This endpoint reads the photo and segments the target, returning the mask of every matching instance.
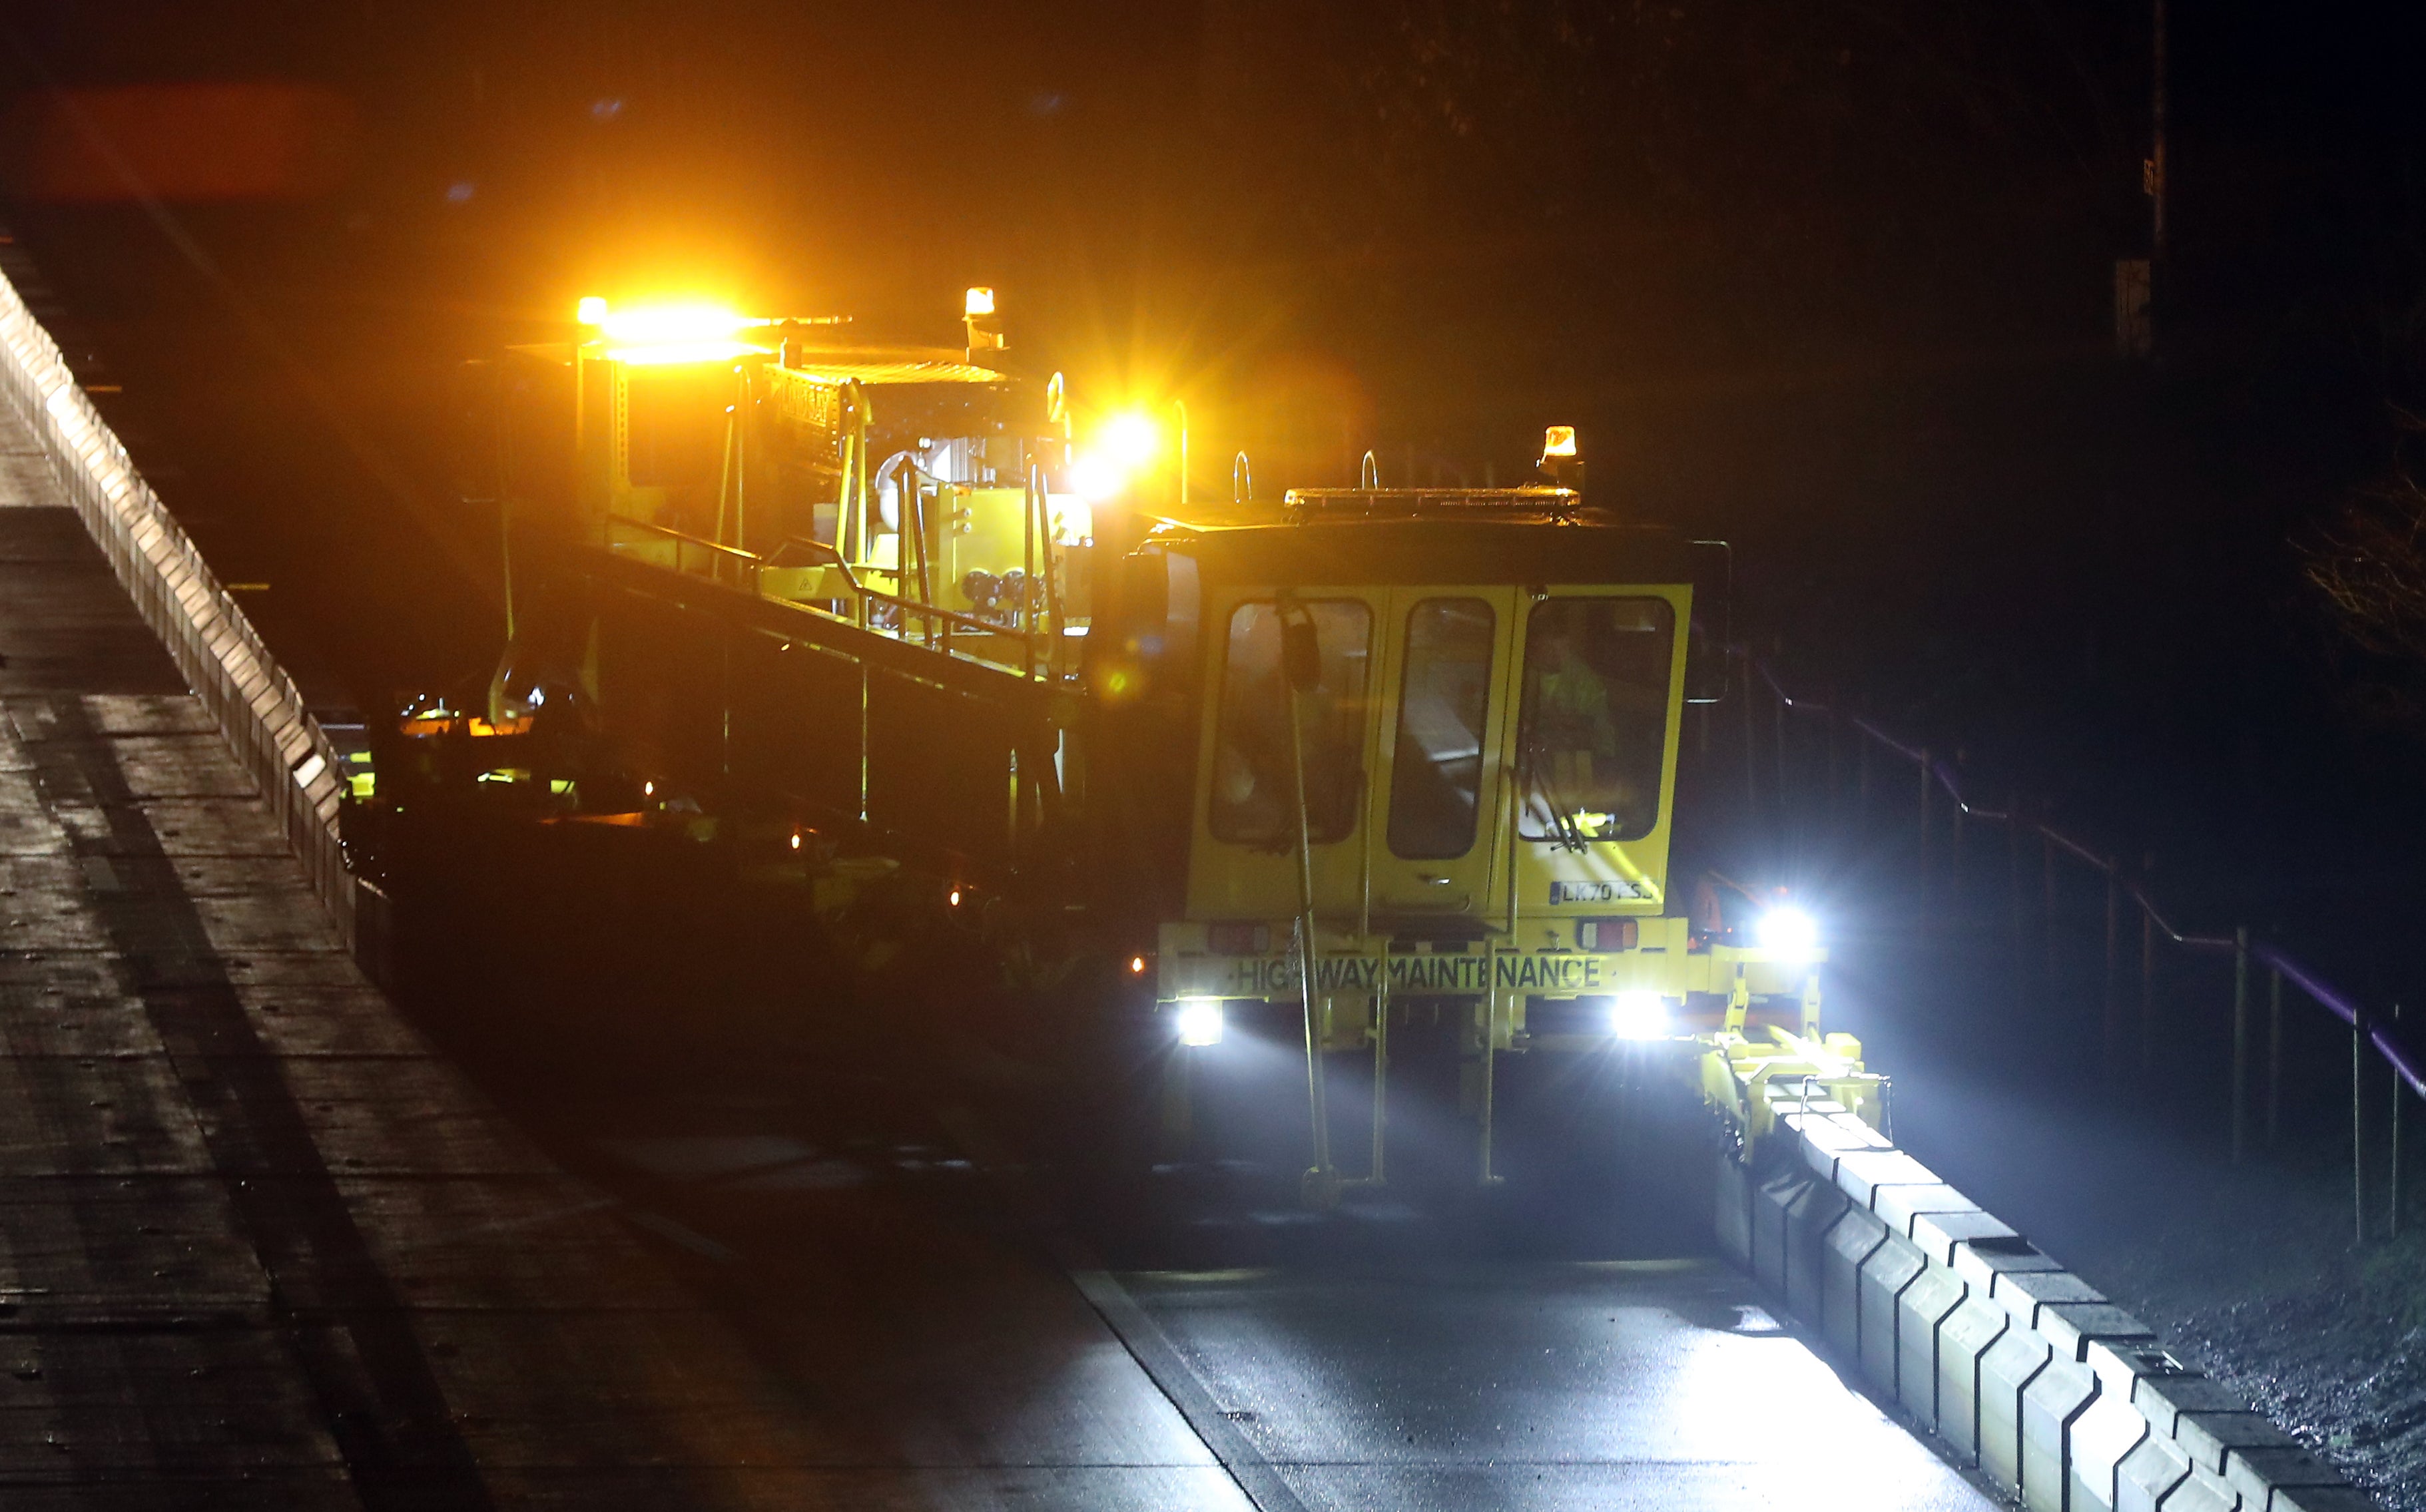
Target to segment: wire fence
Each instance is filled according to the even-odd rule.
[[[1763,767],[1756,736],[1763,691],[1774,723],[1772,776],[1778,811],[1787,813],[1793,801],[1789,721],[1826,722],[1826,790],[1834,796],[1844,787],[1839,747],[1852,741],[1860,814],[1868,815],[1883,786],[1872,767],[1879,759],[1910,766],[1910,775],[1893,781],[1917,808],[1918,888],[1924,916],[1947,890],[1961,891],[1966,827],[2000,828],[2007,839],[2011,928],[2017,954],[2026,944],[2023,851],[2037,847],[2048,975],[2054,976],[2057,904],[2064,865],[2083,870],[2103,883],[2102,1051],[2110,1078],[2132,1058],[2150,1070],[2159,1055],[2159,983],[2161,952],[2222,960],[2230,966],[2230,1138],[2233,1162],[2244,1161],[2258,1129],[2271,1146],[2282,1133],[2286,985],[2346,1027],[2350,1037],[2353,1231],[2358,1241],[2400,1232],[2403,1094],[2426,1100],[2426,1060],[2401,1032],[2399,1005],[2377,1005],[2245,925],[2196,933],[2159,901],[2120,854],[2048,823],[2016,796],[1996,807],[1968,782],[1957,764],[1829,700],[1795,695],[1762,657],[1730,647],[1743,693],[1742,765],[1747,801],[1757,812]],[[2381,1223],[2370,1222],[2366,1089],[2371,1062],[2375,1076],[2390,1078],[2386,1194]],[[2260,1079],[2256,989],[2264,973],[2263,1075]],[[2136,966],[2136,1025],[2126,1022],[2132,1007],[2128,972]]]

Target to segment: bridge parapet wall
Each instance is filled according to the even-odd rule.
[[[276,818],[349,949],[356,945],[357,886],[346,864],[337,828],[344,770],[336,748],[314,719],[299,691],[170,511],[144,479],[13,282],[0,274],[0,394],[36,437],[68,497],[147,624],[159,636]]]
[[[2034,1512],[2364,1512],[2376,1504],[2225,1386],[2175,1359],[2143,1324],[1837,1104],[1771,1093],[1779,1129],[1756,1172],[1729,1157],[1720,1160],[1718,1230],[1722,1250],[1777,1293],[1787,1311],[1828,1343],[1838,1361],[1939,1441],[1943,1450]]]

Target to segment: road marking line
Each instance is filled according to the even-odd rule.
[[[1105,1269],[1064,1266],[1069,1279],[1250,1500],[1263,1512],[1306,1512],[1304,1505],[1272,1465],[1219,1407],[1200,1375],[1117,1277]]]
[[[1270,1462],[1220,1409],[1204,1379],[1126,1287],[1078,1243],[1048,1220],[1043,1204],[1027,1185],[1023,1167],[970,1109],[946,1105],[933,1109],[939,1123],[1007,1198],[1076,1289],[1248,1500],[1262,1512],[1307,1512],[1307,1508]]]

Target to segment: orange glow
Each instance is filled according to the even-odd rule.
[[[738,339],[739,333],[768,322],[717,305],[700,302],[651,304],[618,310],[602,298],[583,298],[578,309],[584,324],[596,324],[609,344],[606,356],[635,366],[734,361],[745,356],[767,353],[768,349]]]
[[[1112,417],[1104,425],[1098,442],[1099,448],[1114,465],[1133,471],[1151,461],[1161,448],[1160,429],[1151,418],[1130,410]]]
[[[341,95],[318,86],[267,82],[152,84],[72,88],[27,95],[11,113],[6,135],[19,147],[9,154],[8,175],[14,189],[30,199],[70,202],[128,201],[145,196],[174,202],[288,200],[326,195],[343,183],[355,134],[355,110]]]
[[[736,340],[616,346],[608,348],[606,355],[610,359],[633,365],[668,365],[680,363],[729,362],[750,355],[767,355],[769,349]]]
[[[1096,430],[1089,445],[1073,458],[1069,474],[1070,489],[1091,506],[1117,495],[1156,460],[1162,444],[1161,429],[1148,415],[1132,410],[1110,416]]]
[[[1146,959],[1141,956],[1132,957],[1130,964],[1130,970],[1133,974],[1142,974],[1146,968]]]

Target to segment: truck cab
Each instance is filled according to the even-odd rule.
[[[1297,1012],[1311,1057],[1373,1057],[1375,1087],[1384,1086],[1392,1022],[1453,1016],[1465,1061],[1462,1101],[1482,1125],[1480,1175],[1491,1179],[1491,1122],[1499,1056],[1594,1056],[1626,1044],[1696,1054],[1706,1037],[1770,1025],[1817,1035],[1819,954],[1811,941],[1748,941],[1699,918],[1670,870],[1679,746],[1698,657],[1716,650],[1693,633],[1698,596],[1721,587],[1709,548],[1589,508],[1575,490],[1539,487],[1484,491],[1293,491],[1274,515],[1172,522],[1147,539],[1194,607],[1194,748],[1183,901],[1157,929],[1156,994],[1183,1046],[1212,1056],[1236,1020],[1284,1023]],[[1375,1168],[1383,1164],[1383,1095],[1375,1093]]]

